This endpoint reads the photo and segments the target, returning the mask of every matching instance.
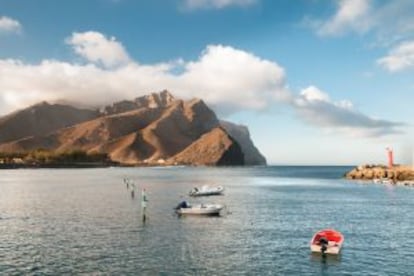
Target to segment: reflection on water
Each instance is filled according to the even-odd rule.
[[[325,255],[317,253],[312,253],[310,254],[311,258],[311,261],[315,267],[319,266],[320,268],[320,274],[323,275],[337,274],[341,259],[341,255],[331,255],[325,254]]]
[[[137,168],[37,170],[0,170],[0,274],[94,274],[232,275],[236,274],[265,275],[406,275],[414,270],[414,229],[411,224],[414,218],[414,189],[399,187],[390,190],[384,186],[350,183],[340,179],[347,168],[311,167],[262,167],[258,168]],[[309,243],[313,233],[324,228],[336,228],[345,235],[344,249],[338,257],[329,255],[325,258],[310,253]],[[227,205],[220,217],[177,216],[172,209],[183,199],[196,203],[215,203]],[[225,196],[201,198],[188,198],[188,192],[192,187],[206,185],[225,185]],[[148,198],[147,219],[144,224],[141,217],[140,190],[146,188]],[[124,178],[132,179],[136,183],[135,198],[131,197],[123,182]]]
[[[341,254],[336,255],[328,254],[324,254],[313,252],[310,254],[310,258],[312,262],[320,263],[326,265],[337,265],[340,263],[341,259]]]

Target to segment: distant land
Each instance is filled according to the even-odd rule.
[[[125,100],[94,110],[76,107],[63,104],[52,104],[44,102],[19,110],[0,118],[0,167],[27,166],[86,166],[90,164],[94,166],[105,165],[144,166],[167,165],[221,166],[244,165],[266,165],[266,159],[255,146],[251,138],[247,127],[218,119],[215,113],[200,99],[185,100],[177,99],[167,90],[130,100]]]
[[[391,167],[383,165],[361,165],[354,168],[350,171],[345,174],[345,178],[349,179],[360,180],[366,180],[387,179],[392,180],[393,183],[396,183],[400,181],[414,181],[414,171],[412,166],[402,165],[394,165]]]

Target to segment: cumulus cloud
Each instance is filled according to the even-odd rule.
[[[256,3],[258,1],[256,0],[184,0],[183,3],[184,8],[188,10],[192,10],[209,8],[222,9],[231,6],[238,6],[243,7],[251,5]]]
[[[16,33],[20,32],[22,27],[19,21],[16,20],[9,17],[3,16],[1,17],[0,18],[0,33]]]
[[[96,45],[90,47],[98,49],[99,54],[93,55],[87,50],[77,50],[77,45],[84,45],[83,39],[75,41],[74,51],[86,60],[81,64],[55,60],[44,60],[37,64],[29,64],[20,60],[10,59],[0,60],[0,111],[2,115],[17,109],[45,100],[52,102],[63,100],[71,102],[82,102],[82,104],[96,107],[108,104],[118,100],[131,99],[142,95],[167,89],[180,98],[187,99],[198,97],[206,101],[220,116],[243,110],[262,110],[276,102],[293,106],[303,121],[327,129],[345,131],[352,134],[359,132],[363,135],[382,135],[398,132],[399,123],[374,119],[355,110],[351,102],[347,101],[333,102],[328,95],[316,87],[310,86],[297,95],[288,89],[285,71],[279,64],[259,57],[251,53],[228,46],[218,45],[208,45],[196,60],[188,61],[180,60],[156,64],[142,64],[131,59],[124,49],[121,43],[94,33],[92,41],[115,42],[115,49],[122,49],[121,54],[106,60],[103,52],[111,51]],[[81,32],[77,37],[84,37]],[[70,42],[75,37],[71,35]]]
[[[381,58],[377,60],[378,64],[387,70],[391,72],[395,72],[414,67],[414,41],[408,41],[401,43],[392,49],[391,49],[388,55]]]
[[[312,125],[318,126],[330,131],[335,131],[348,134],[354,136],[375,137],[393,134],[401,133],[400,128],[405,125],[402,123],[383,120],[373,118],[362,113],[355,109],[350,101],[344,100],[335,102],[331,100],[327,93],[314,86],[309,86],[301,91],[300,95],[293,100],[292,104],[300,118]]]
[[[212,45],[207,47],[197,61],[188,62],[185,66],[185,70],[183,74],[177,78],[181,91],[186,91],[185,95],[190,95],[196,91],[200,91],[200,96],[213,104],[219,104],[230,108],[236,101],[240,101],[237,105],[238,109],[242,108],[253,109],[262,109],[266,107],[270,101],[287,99],[290,95],[286,87],[284,69],[274,62],[262,59],[252,54],[232,47],[219,45]]]
[[[169,89],[177,96],[183,98],[199,97],[203,99],[216,109],[220,114],[225,114],[242,109],[256,110],[265,108],[268,104],[276,99],[282,99],[289,96],[285,84],[285,76],[284,69],[274,62],[262,59],[252,54],[229,46],[215,45],[207,46],[198,59],[191,61],[175,61],[157,64],[144,65],[131,60],[125,51],[117,51],[123,48],[120,43],[113,40],[106,39],[102,34],[87,32],[72,35],[68,40],[74,47],[75,52],[85,59],[85,65],[54,60],[45,60],[38,64],[28,64],[18,60],[0,60],[0,112],[4,113],[44,100],[54,101],[62,99],[70,101],[77,101],[81,100],[92,105],[103,105],[117,100],[130,99],[147,93],[164,89]],[[125,62],[121,65],[112,67],[121,61]],[[109,53],[109,57],[105,57],[105,53]],[[95,43],[89,45],[89,40]],[[96,44],[102,43],[105,47]]]
[[[71,37],[66,40],[66,43],[73,46],[75,52],[81,56],[92,62],[99,63],[107,67],[112,67],[122,65],[128,63],[130,59],[127,53],[122,44],[113,37],[108,38],[99,32],[89,31],[90,32],[77,33],[73,33]]]

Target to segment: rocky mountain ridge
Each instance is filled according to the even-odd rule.
[[[74,150],[81,150],[91,153],[107,153],[113,161],[130,165],[181,165],[266,165],[266,160],[254,146],[246,127],[238,126],[229,122],[220,122],[214,112],[200,99],[194,99],[187,101],[176,99],[168,90],[140,97],[130,101],[121,101],[94,111],[69,106],[44,103],[21,110],[0,118],[0,152],[24,152],[40,149],[60,152]]]

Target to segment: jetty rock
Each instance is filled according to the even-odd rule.
[[[229,165],[266,165],[266,160],[255,146],[246,127],[227,122],[220,121],[213,110],[201,99],[195,99],[185,100],[176,98],[168,91],[164,90],[158,93],[153,93],[130,100],[123,100],[95,110],[90,110],[69,106],[44,103],[30,107],[0,118],[0,153],[20,153],[29,152],[41,149],[53,152],[62,152],[80,150],[89,153],[100,153],[107,154],[111,160],[123,165],[208,165],[212,166]]]
[[[385,179],[389,179],[395,181],[414,181],[414,171],[413,167],[409,166],[401,165],[395,165],[391,168],[383,165],[361,165],[354,168],[350,171],[345,174],[345,178],[349,179],[362,180]]]

